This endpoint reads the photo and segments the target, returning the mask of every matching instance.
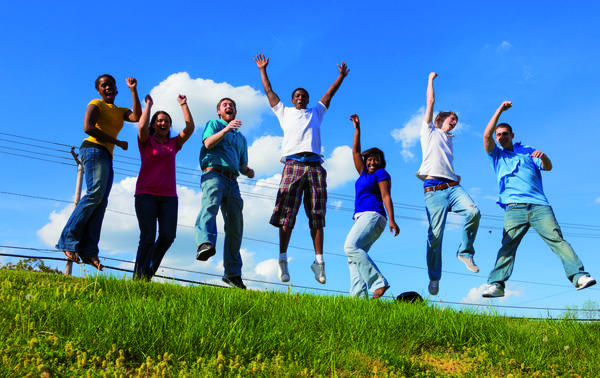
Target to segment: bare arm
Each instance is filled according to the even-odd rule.
[[[426,103],[426,109],[425,113],[424,120],[427,125],[431,124],[433,117],[434,106],[435,100],[435,96],[433,84],[434,79],[437,77],[437,73],[431,72],[429,75],[426,96],[427,96]]]
[[[357,115],[353,113],[350,118],[354,125],[354,134],[352,150],[353,159],[355,167],[359,175],[363,172],[365,168],[363,160],[361,154],[360,129],[360,121]]]
[[[391,188],[391,180],[387,179],[378,182],[384,205],[386,209],[389,219],[389,227],[391,232],[396,236],[399,234],[400,230],[398,226],[395,221],[394,210],[390,192]]]
[[[217,145],[225,136],[229,131],[240,128],[242,124],[240,120],[232,120],[225,128],[214,134],[208,137],[203,141],[204,145],[207,149],[210,149]]]
[[[240,173],[248,177],[249,178],[254,178],[255,174],[254,170],[247,166],[249,165],[246,164],[242,164],[239,168]]]
[[[132,96],[132,111],[127,113],[125,116],[125,120],[131,122],[138,122],[140,118],[142,112],[142,108],[140,102],[137,91],[137,80],[129,76],[126,80],[127,85],[131,92]]]
[[[485,152],[489,153],[493,151],[495,146],[494,131],[495,133],[496,126],[501,115],[504,111],[509,109],[512,105],[512,101],[504,101],[498,108],[488,123],[484,132],[483,140]]]
[[[147,141],[149,134],[149,121],[150,117],[151,109],[153,105],[153,100],[150,95],[146,95],[145,100],[146,105],[141,115],[138,125],[138,139],[141,144],[143,144]]]
[[[259,69],[261,75],[261,79],[264,91],[269,101],[270,106],[273,107],[277,105],[280,101],[279,97],[275,93],[272,89],[270,81],[267,75],[266,68],[269,62],[269,58],[259,53],[254,59]]]
[[[339,74],[337,78],[320,100],[326,108],[329,108],[331,100],[341,85],[343,81],[349,72],[349,70],[344,62],[338,65]]]
[[[184,115],[185,127],[179,134],[176,141],[178,148],[181,148],[186,141],[190,138],[194,131],[195,127],[191,112],[187,104],[187,96],[179,94],[177,100],[181,107]]]
[[[535,150],[531,155],[533,157],[540,158],[542,162],[542,169],[546,171],[551,171],[553,167],[551,160],[549,158],[546,154],[539,150]]]
[[[84,120],[84,132],[99,141],[102,142],[115,144],[124,150],[128,150],[128,142],[124,141],[120,141],[113,137],[108,135],[101,130],[95,126],[98,120],[100,111],[97,105],[89,104],[86,109]]]

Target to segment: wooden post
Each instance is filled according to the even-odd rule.
[[[74,202],[74,207],[76,207],[81,197],[82,183],[84,171],[83,166],[81,162],[78,158],[78,155],[74,152],[75,147],[71,147],[71,153],[76,162],[78,167],[77,172],[77,177]],[[67,261],[65,268],[65,275],[72,276],[72,267],[73,263],[71,261]]]

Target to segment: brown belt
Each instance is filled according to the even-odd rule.
[[[208,167],[204,169],[204,172],[208,171],[212,171],[214,172],[222,175],[233,180],[236,180],[236,175],[232,174],[233,173],[228,172],[216,167]]]
[[[437,186],[432,186],[424,188],[424,193],[426,193],[430,191],[434,191],[443,190],[459,185],[459,183],[458,181],[454,181],[449,183],[444,183]]]

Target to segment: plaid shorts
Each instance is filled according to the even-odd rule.
[[[279,228],[282,226],[294,227],[302,196],[304,193],[304,205],[311,229],[319,229],[325,227],[325,218],[327,194],[326,185],[326,181],[327,171],[318,163],[304,163],[293,160],[287,160],[284,167],[273,213],[269,223]]]

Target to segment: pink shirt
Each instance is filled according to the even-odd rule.
[[[176,141],[177,137],[170,137],[165,143],[161,143],[153,136],[149,136],[144,144],[140,143],[138,138],[138,146],[140,151],[141,161],[141,166],[137,181],[135,194],[147,194],[159,196],[164,196],[177,197],[176,187],[175,158],[176,153],[181,149],[177,147]]]

